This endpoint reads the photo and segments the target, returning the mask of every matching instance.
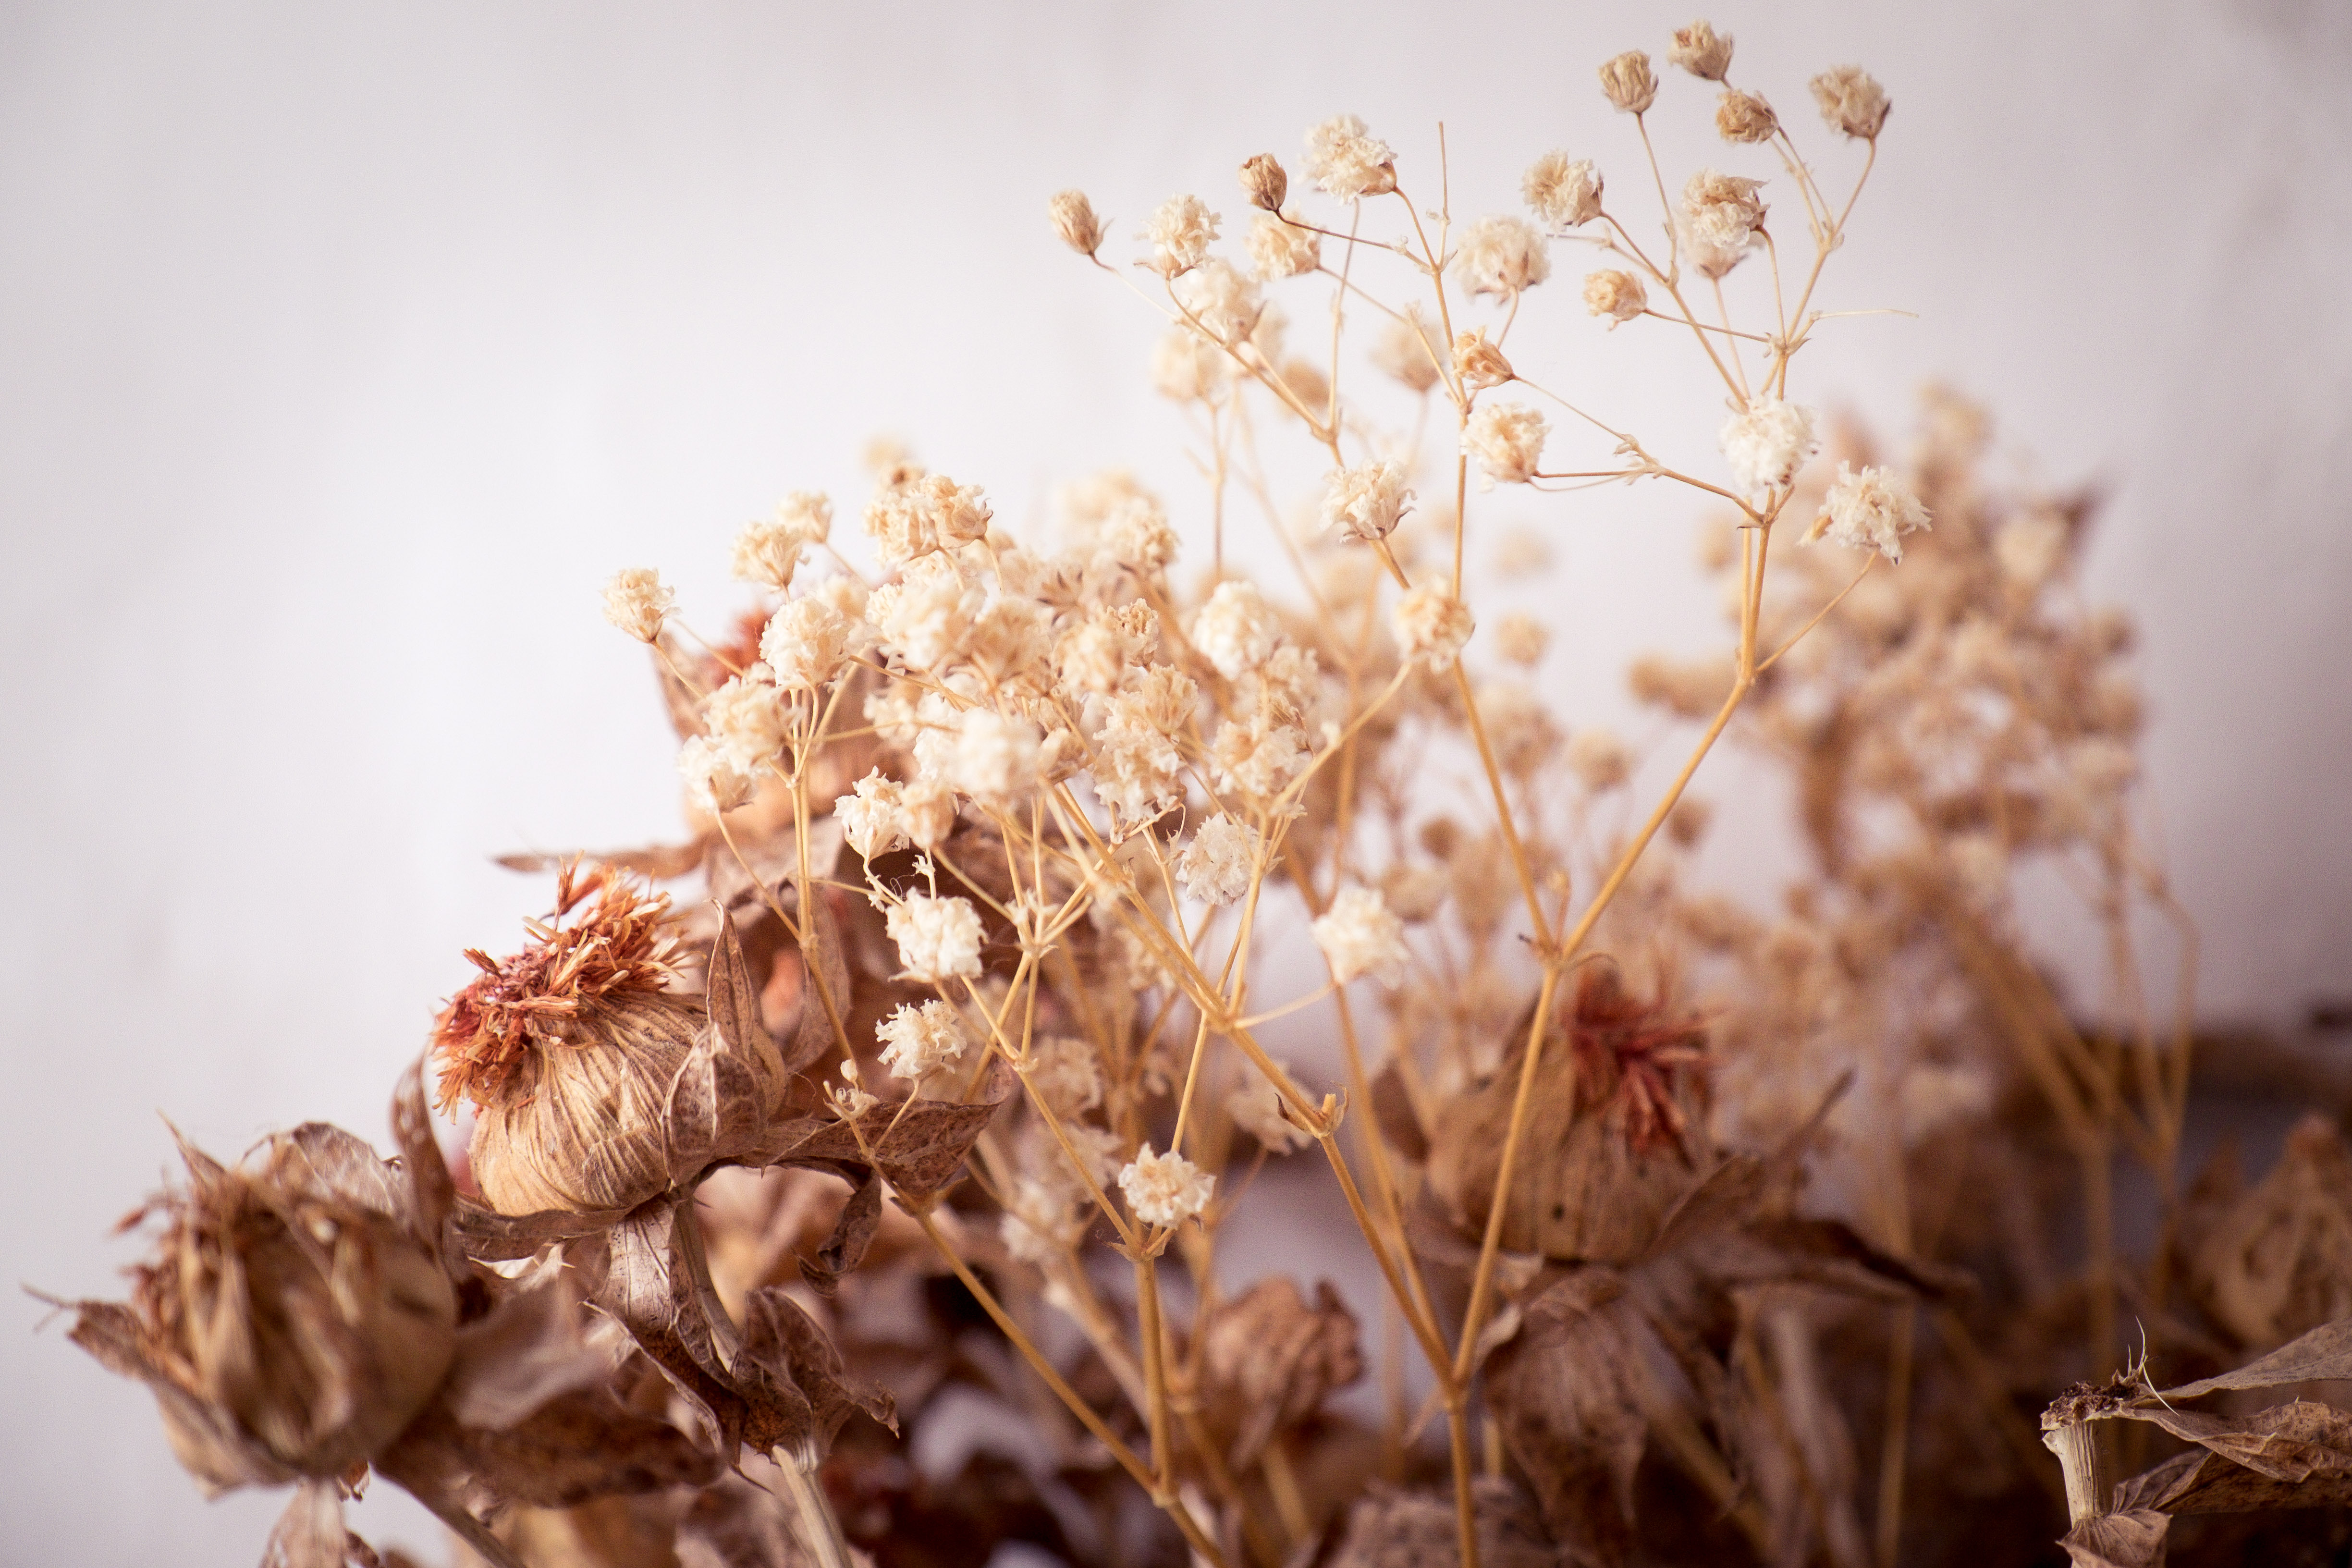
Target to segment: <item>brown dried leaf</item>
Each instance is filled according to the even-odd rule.
[[[1203,1358],[1209,1417],[1217,1432],[1228,1435],[1230,1462],[1236,1471],[1246,1471],[1278,1431],[1313,1417],[1330,1391],[1354,1382],[1363,1372],[1358,1324],[1329,1281],[1318,1282],[1311,1308],[1292,1278],[1274,1275],[1216,1308],[1204,1331]]]
[[[2352,1379],[2352,1317],[2316,1327],[2284,1346],[2236,1370],[2163,1391],[2165,1400],[2187,1400],[2221,1390],[2260,1389],[2313,1381]]]
[[[1397,1063],[1392,1059],[1375,1075],[1370,1087],[1371,1108],[1377,1126],[1392,1149],[1407,1161],[1418,1164],[1429,1159],[1430,1142]]]
[[[2061,1542],[2073,1568],[2164,1568],[2170,1516],[2144,1510],[2106,1514],[2082,1521]]]
[[[804,1279],[823,1296],[830,1299],[837,1289],[840,1279],[858,1267],[877,1228],[881,1215],[883,1183],[869,1172],[856,1185],[843,1208],[829,1238],[820,1249],[815,1260],[799,1259],[799,1268]]]
[[[721,1044],[741,1062],[758,1073],[764,1066],[766,1076],[780,1077],[784,1068],[762,1019],[758,990],[752,984],[733,918],[721,909],[719,915],[719,931],[707,968],[706,1010]]]
[[[731,1385],[708,1321],[675,1255],[681,1202],[666,1199],[641,1207],[608,1233],[608,1262],[596,1303],[624,1325],[649,1358],[709,1425],[720,1453],[732,1454],[742,1439],[745,1403]]]
[[[635,1212],[625,1209],[575,1211],[557,1209],[520,1215],[502,1215],[460,1195],[454,1211],[454,1226],[467,1256],[484,1262],[509,1261],[534,1257],[550,1245],[609,1231]]]
[[[688,1191],[717,1158],[732,1150],[756,1146],[766,1131],[768,1100],[752,1068],[730,1049],[722,1049],[715,1031],[706,1031],[679,1066],[670,1086],[663,1128],[667,1174],[673,1190]],[[766,1040],[765,1030],[754,1025],[761,1040]]]
[[[496,1430],[512,1427],[550,1401],[566,1394],[602,1384],[611,1372],[606,1355],[585,1345],[579,1330],[579,1305],[565,1279],[560,1275],[545,1283],[502,1296],[486,1316],[459,1329],[450,1372],[439,1397],[455,1420],[463,1426]]]
[[[896,1432],[895,1401],[886,1388],[849,1377],[837,1350],[819,1327],[781,1289],[766,1288],[750,1292],[745,1304],[745,1355],[783,1377],[803,1396],[813,1426],[806,1442],[814,1445],[802,1457],[805,1469],[830,1449],[835,1434],[853,1410],[861,1410]]]
[[[1621,1275],[1595,1266],[1570,1272],[1524,1306],[1520,1333],[1494,1350],[1486,1369],[1488,1401],[1509,1449],[1537,1489],[1547,1522],[1563,1542],[1605,1563],[1622,1557],[1632,1542],[1633,1483],[1648,1436],[1641,1388],[1650,1332]]]
[[[548,1402],[509,1429],[459,1428],[455,1434],[457,1456],[466,1474],[477,1487],[501,1500],[534,1506],[571,1507],[596,1498],[632,1495],[708,1482],[720,1470],[717,1458],[671,1425],[627,1411],[605,1388],[571,1390]]]
[[[2202,1303],[2223,1326],[2248,1345],[2270,1344],[2317,1324],[2352,1315],[2352,1151],[2330,1119],[2314,1113],[2291,1131],[2278,1164],[2253,1188],[2225,1195],[2216,1192],[2190,1215],[2189,1271]]]
[[[425,1058],[421,1056],[398,1080],[392,1106],[391,1121],[404,1174],[407,1177],[410,1221],[419,1238],[437,1247],[445,1247],[445,1227],[457,1203],[455,1184],[431,1126],[424,1088]],[[444,1262],[455,1264],[457,1256],[452,1251]]]
[[[877,1104],[852,1123],[829,1117],[803,1117],[771,1129],[758,1145],[737,1152],[731,1157],[744,1165],[788,1164],[828,1169],[873,1163],[897,1192],[912,1198],[927,1197],[949,1184],[971,1147],[1016,1085],[1013,1074],[1000,1062],[992,1066],[979,1100],[968,1104],[929,1100]]]

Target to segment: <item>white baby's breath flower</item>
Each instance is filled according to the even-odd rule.
[[[1356,466],[1334,470],[1328,478],[1322,506],[1323,525],[1350,539],[1367,541],[1383,538],[1397,526],[1414,495],[1405,485],[1407,470],[1402,462],[1378,459]]]
[[[1603,183],[1595,164],[1589,159],[1570,160],[1564,152],[1553,151],[1542,154],[1524,175],[1521,189],[1527,205],[1547,226],[1557,228],[1580,226],[1600,214]]]
[[[919,1080],[961,1060],[969,1039],[955,1008],[936,998],[916,1006],[903,1004],[877,1026],[877,1039],[882,1045],[881,1064],[896,1077],[911,1081]]]
[[[702,714],[707,732],[738,772],[750,775],[781,753],[788,734],[782,691],[769,679],[765,665],[754,664],[741,675],[730,679],[704,699]]]
[[[1669,61],[1704,80],[1722,81],[1732,59],[1734,40],[1729,35],[1718,34],[1708,22],[1702,20],[1674,31],[1669,50]]]
[[[1733,416],[1721,429],[1718,441],[1731,469],[1737,488],[1745,494],[1785,487],[1816,447],[1811,409],[1769,397],[1758,397],[1744,413]]]
[[[1213,337],[1224,344],[1237,344],[1248,337],[1258,322],[1263,307],[1257,285],[1221,258],[1210,257],[1185,274],[1175,285],[1176,299]]]
[[[1141,236],[1153,245],[1153,253],[1145,265],[1167,278],[1175,278],[1200,265],[1207,257],[1209,244],[1218,237],[1221,218],[1195,196],[1188,194],[1172,196],[1152,213]]]
[[[1514,403],[1486,403],[1473,415],[1465,432],[1464,444],[1477,461],[1487,482],[1528,482],[1538,473],[1549,423],[1535,408]]]
[[[1465,289],[1473,296],[1486,294],[1510,298],[1547,279],[1550,272],[1547,244],[1540,233],[1523,219],[1509,216],[1492,216],[1474,221],[1463,234],[1456,255]]]
[[[761,636],[761,653],[777,685],[783,689],[819,690],[838,676],[846,655],[849,626],[830,604],[820,598],[810,597],[786,602],[770,620]]]
[[[1060,1117],[1069,1119],[1100,1103],[1104,1083],[1094,1048],[1086,1039],[1065,1036],[1048,1036],[1034,1041],[1031,1050],[1031,1065],[1024,1079],[1028,1088]]]
[[[1451,670],[1475,626],[1468,607],[1434,582],[1425,582],[1401,595],[1391,612],[1392,627],[1404,658],[1439,672]]]
[[[1202,823],[1177,859],[1174,871],[1178,882],[1191,897],[1213,907],[1230,904],[1244,896],[1250,886],[1263,838],[1252,826],[1222,811]]]
[[[1636,49],[1615,56],[1600,67],[1600,79],[1606,98],[1620,111],[1642,114],[1652,105],[1658,88],[1646,53]]]
[[[1099,548],[1125,569],[1147,576],[1165,569],[1175,561],[1181,542],[1156,497],[1139,493],[1114,508],[1101,523],[1098,537]]]
[[[1808,542],[1819,536],[1846,547],[1875,549],[1892,563],[1901,561],[1903,535],[1930,527],[1928,514],[1906,484],[1886,468],[1867,466],[1856,475],[1849,463],[1841,462],[1838,476],[1829,489],[1822,510],[1805,537]]]
[[[1567,763],[1587,788],[1597,794],[1623,784],[1631,773],[1632,758],[1623,742],[1612,731],[1601,726],[1588,726],[1574,732],[1569,740]]]
[[[832,515],[830,500],[819,492],[795,491],[780,502],[774,519],[748,522],[737,536],[732,548],[730,574],[736,580],[760,584],[781,593],[789,589],[804,547],[824,542],[829,535]]]
[[[931,849],[945,840],[953,830],[957,812],[954,789],[942,780],[919,779],[905,785],[901,793],[898,823],[908,840],[921,849]]]
[[[1311,1135],[1285,1118],[1280,1095],[1271,1080],[1253,1066],[1245,1068],[1243,1081],[1226,1097],[1225,1107],[1235,1125],[1249,1132],[1269,1154],[1283,1155],[1312,1141]]]
[[[947,663],[963,649],[983,601],[980,589],[966,582],[943,558],[929,557],[909,568],[899,582],[877,590],[868,597],[867,615],[878,630],[885,648],[897,653],[913,670],[931,670]]]
[[[1362,887],[1348,887],[1337,893],[1328,912],[1311,922],[1312,936],[1328,962],[1334,980],[1344,984],[1368,973],[1393,985],[1402,976],[1411,954],[1403,941],[1402,921],[1388,909],[1379,891]]]
[[[1854,139],[1873,140],[1881,132],[1891,104],[1882,86],[1859,66],[1843,65],[1814,77],[1809,84],[1827,126]]]
[[[1744,250],[1768,216],[1769,207],[1758,197],[1763,182],[1701,168],[1685,182],[1679,211],[1686,234],[1700,244],[1728,250]]]
[[[825,1094],[837,1114],[845,1120],[854,1121],[880,1103],[879,1098],[866,1089],[862,1082],[861,1069],[855,1058],[844,1061],[839,1071],[844,1084],[839,1088],[826,1087]]]
[[[1441,332],[1423,319],[1417,305],[1408,305],[1402,317],[1381,323],[1369,355],[1375,365],[1417,393],[1426,393],[1441,380],[1444,347]]]
[[[1282,217],[1267,213],[1257,216],[1245,240],[1254,268],[1260,278],[1269,281],[1312,272],[1319,263],[1319,235],[1299,225],[1294,213]]]
[[[604,614],[609,623],[635,639],[651,644],[658,638],[664,621],[675,604],[675,594],[661,583],[656,570],[650,568],[629,568],[616,573],[604,590]]]
[[[1254,799],[1267,800],[1282,792],[1312,761],[1303,729],[1258,712],[1245,722],[1228,721],[1221,725],[1211,745],[1212,759],[1222,788],[1234,789]]]
[[[1038,779],[1040,732],[1037,726],[1025,719],[1011,718],[987,708],[975,708],[962,714],[950,771],[950,781],[965,795],[992,805],[1005,805],[1034,787]]]
[[[940,984],[951,978],[977,978],[982,972],[980,954],[983,926],[972,904],[959,896],[940,897],[916,892],[891,905],[886,915],[886,932],[898,948],[902,968],[901,977],[919,983]]]
[[[1582,296],[1590,314],[1609,317],[1611,328],[1642,315],[1647,310],[1646,292],[1641,278],[1629,271],[1610,268],[1587,275]]]
[[[1475,695],[1478,712],[1498,763],[1505,772],[1519,777],[1528,776],[1546,763],[1559,741],[1558,727],[1548,710],[1535,693],[1517,682],[1498,680],[1481,685]]]
[[[1215,1180],[1179,1153],[1156,1154],[1147,1142],[1119,1173],[1118,1183],[1137,1220],[1154,1226],[1173,1226],[1202,1213],[1212,1197]]]
[[[834,808],[835,818],[842,826],[844,837],[855,853],[868,861],[904,844],[905,834],[900,816],[902,787],[875,769],[853,785],[853,793],[836,798]]]
[[[1280,632],[1272,612],[1255,584],[1242,579],[1230,579],[1219,584],[1194,620],[1189,635],[1193,645],[1226,679],[1237,679],[1247,670],[1264,662],[1272,653]]]
[[[1386,144],[1370,136],[1361,118],[1343,113],[1318,124],[1307,133],[1304,166],[1307,175],[1330,196],[1345,202],[1394,191],[1393,153]]]
[[[716,813],[732,810],[750,799],[754,788],[754,779],[737,766],[726,749],[705,736],[694,736],[683,742],[677,763],[695,804],[705,811]]]
[[[1152,383],[1161,395],[1180,402],[1209,398],[1224,384],[1230,363],[1227,354],[1217,344],[1187,324],[1180,324],[1160,337],[1154,347],[1151,363]]]
[[[1548,647],[1550,633],[1540,620],[1523,613],[1515,612],[1506,616],[1495,626],[1496,648],[1507,662],[1530,668],[1540,662]]]

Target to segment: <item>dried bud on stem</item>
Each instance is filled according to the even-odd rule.
[[[1657,86],[1646,52],[1633,49],[1614,57],[1600,67],[1600,79],[1605,96],[1616,110],[1639,115],[1645,112],[1654,100]]]
[[[1861,67],[1844,64],[1817,76],[1809,84],[1827,126],[1853,139],[1874,140],[1881,132],[1891,106],[1884,89]]]
[[[1738,89],[1724,91],[1718,101],[1716,121],[1718,132],[1725,141],[1736,143],[1755,143],[1768,141],[1778,129],[1777,118],[1767,101],[1759,94]]]
[[[1056,235],[1076,252],[1090,258],[1097,255],[1104,237],[1101,223],[1086,195],[1078,190],[1066,190],[1055,195],[1049,203],[1049,216]]]
[[[1717,33],[1709,22],[1701,19],[1674,32],[1669,51],[1670,62],[1704,80],[1723,81],[1732,58],[1734,40],[1730,36]]]
[[[1287,194],[1287,175],[1281,164],[1271,153],[1260,153],[1251,158],[1241,166],[1239,177],[1242,187],[1253,205],[1269,213],[1278,213]]]

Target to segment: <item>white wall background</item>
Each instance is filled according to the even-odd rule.
[[[1140,374],[1152,324],[1130,298],[1057,249],[1040,218],[1046,194],[1077,183],[1130,228],[1165,194],[1198,189],[1240,226],[1233,165],[1349,108],[1424,167],[1445,118],[1462,213],[1505,207],[1530,155],[1563,144],[1633,178],[1628,128],[1599,100],[1592,65],[1688,19],[1680,5],[784,6],[552,3],[211,5],[20,0],[0,11],[0,854],[15,887],[0,917],[5,1255],[13,1276],[66,1294],[110,1292],[129,1253],[104,1227],[149,1189],[169,1150],[158,1110],[223,1154],[266,1129],[320,1115],[381,1137],[385,1092],[474,943],[502,944],[541,893],[487,864],[497,849],[645,841],[673,823],[667,739],[635,650],[597,618],[596,586],[617,564],[660,563],[707,624],[734,605],[719,574],[727,537],[787,488],[829,487],[854,516],[860,443],[887,429],[1024,518],[1061,479],[1111,461],[1136,465],[1195,516],[1175,419]],[[2280,1019],[2352,983],[2352,517],[2340,491],[2352,437],[2352,14],[2326,0],[1901,5],[1802,3],[1717,8],[1740,43],[1738,75],[1811,128],[1801,81],[1826,63],[1863,60],[1890,86],[1896,112],[1833,302],[1917,310],[1852,324],[1810,353],[1811,395],[1902,421],[1919,381],[1946,375],[1990,399],[2011,451],[2113,489],[2091,585],[2142,618],[2153,777],[2180,891],[2204,927],[2210,1013]],[[250,1562],[278,1499],[203,1503],[171,1463],[143,1394],[99,1373],[26,1302],[0,1321],[0,1562]],[[1564,635],[1548,672],[1569,704],[1605,711],[1627,654],[1708,626],[1680,501],[1610,494],[1528,514],[1559,531]],[[1619,367],[1559,285],[1540,331],[1616,409],[1690,408],[1695,384]],[[1667,102],[1697,121],[1698,93],[1677,77]]]

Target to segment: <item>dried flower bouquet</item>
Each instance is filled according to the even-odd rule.
[[[606,616],[649,649],[679,734],[689,842],[515,866],[557,875],[552,910],[448,1001],[429,1047],[441,1109],[472,1108],[460,1191],[428,1135],[421,1069],[395,1099],[396,1162],[310,1125],[225,1167],[194,1152],[131,1304],[79,1303],[76,1341],[155,1391],[176,1451],[208,1487],[299,1482],[269,1560],[308,1566],[374,1560],[340,1514],[371,1468],[421,1497],[493,1563],[971,1562],[1016,1535],[1075,1562],[1907,1561],[1905,1525],[1974,1489],[2042,1531],[2059,1485],[2025,1412],[2115,1355],[2120,1303],[2194,1354],[2264,1350],[2314,1321],[2204,1333],[2230,1273],[2183,1228],[2142,1264],[2119,1255],[2110,1188],[2118,1150],[2170,1185],[2189,1087],[2185,1019],[2159,1027],[2139,977],[2137,914],[2179,915],[2128,810],[2138,718],[2124,623],[2072,594],[2089,502],[1990,487],[1981,415],[1939,394],[1907,461],[1877,461],[1858,428],[1835,434],[1835,475],[1790,376],[1875,161],[1888,98],[1853,66],[1810,82],[1840,174],[1819,171],[1764,95],[1731,81],[1732,40],[1701,22],[1674,35],[1668,58],[1714,94],[1716,130],[1760,172],[1665,178],[1648,135],[1663,84],[1638,50],[1599,72],[1638,153],[1620,172],[1549,152],[1524,176],[1526,213],[1454,222],[1443,162],[1417,175],[1352,115],[1307,132],[1301,184],[1269,153],[1242,164],[1247,267],[1217,252],[1224,218],[1188,194],[1151,212],[1129,269],[1086,195],[1053,198],[1054,233],[1167,320],[1152,375],[1190,416],[1209,485],[1189,578],[1163,502],[1118,471],[1068,488],[1065,547],[1013,539],[981,489],[884,449],[863,519],[878,578],[834,548],[831,500],[800,492],[734,541],[732,572],[765,597],[726,637],[693,638],[654,570],[615,575]],[[1636,660],[1632,687],[1689,746],[1654,801],[1631,807],[1637,752],[1597,725],[1568,731],[1531,684],[1549,628],[1523,614],[1479,621],[1465,565],[1496,486],[1546,496],[1654,481],[1699,492],[1731,621],[1723,654]],[[1377,1421],[1330,1401],[1367,1369],[1356,1311],[1328,1284],[1223,1282],[1220,1248],[1266,1163],[1313,1149],[1384,1286]],[[1693,358],[1727,409],[1709,454],[1678,432],[1638,437],[1553,390],[1566,328],[1534,310],[1560,245],[1591,246],[1585,311]],[[1773,919],[1689,885],[1707,813],[1687,786],[1727,734],[1791,775],[1813,867]],[[2108,935],[2120,1031],[2082,1027],[2017,934],[2015,875],[2030,860],[2070,866]],[[1319,538],[1294,534],[1272,448],[1288,439],[1321,471]],[[1927,1176],[1966,1146],[2017,1213],[1976,1213]],[[955,1426],[953,1390],[1023,1436],[992,1460]],[[1306,1033],[1339,1064],[1321,1086],[1268,1041]],[[1328,342],[1292,347],[1282,294],[1328,312]],[[962,1468],[908,1479],[929,1434],[968,1450]],[[1297,569],[1278,591],[1237,568],[1265,545]],[[1310,936],[1320,973],[1276,961],[1280,931]],[[2053,1268],[2050,1237],[2080,1219],[2084,1264]],[[1857,1455],[1862,1421],[1881,1433],[1874,1480]]]

